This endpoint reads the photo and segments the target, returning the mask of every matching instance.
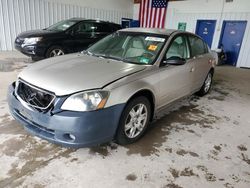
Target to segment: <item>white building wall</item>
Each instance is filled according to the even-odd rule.
[[[50,0],[48,1],[60,2],[58,3],[68,4],[72,4],[81,6],[85,7],[96,8],[100,8],[106,10],[115,10],[123,12],[127,12],[131,14],[133,14],[133,4],[134,6],[133,0]]]
[[[216,25],[212,46],[212,50],[213,49],[217,48],[220,38],[223,20],[244,20],[248,22],[247,25],[244,36],[239,56],[237,64],[237,67],[250,67],[250,6],[250,0],[233,0],[233,2],[227,3],[223,0],[189,0],[185,1],[169,2],[168,7],[166,21],[166,25],[165,23],[166,28],[177,29],[179,22],[187,22],[187,31],[195,32],[196,27],[196,23],[198,19],[208,19],[217,20]]]
[[[34,29],[39,29],[44,28],[61,20],[74,17],[79,17],[95,19],[96,18],[117,23],[121,23],[121,18],[133,18],[133,4],[132,0],[64,0],[0,0],[0,50],[13,50],[14,48],[13,43],[18,33],[29,30]]]

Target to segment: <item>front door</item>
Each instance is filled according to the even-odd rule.
[[[219,48],[222,48],[223,50],[226,54],[226,58],[225,63],[231,65],[236,66],[238,58],[240,51],[241,46],[243,39],[247,21],[224,21],[223,24],[220,42],[219,44]]]
[[[112,32],[112,28],[110,28],[107,24],[103,23],[99,23],[87,21],[82,21],[84,22],[81,22],[73,28],[71,34],[72,32],[70,39],[72,40],[69,40],[70,44],[66,45],[75,50],[76,51],[80,51],[84,50],[102,38],[106,36],[110,33]]]
[[[94,29],[93,31],[93,25],[91,22],[87,22],[83,21],[74,26],[69,32],[68,30],[68,36],[66,40],[64,41],[64,45],[67,46],[70,52],[78,52],[84,50],[96,40],[96,34]]]
[[[192,69],[194,65],[190,59],[190,52],[188,46],[188,42],[186,36],[178,36],[172,41],[168,50],[165,57],[166,62],[171,59],[182,59],[187,61],[184,65],[164,65],[160,67],[160,91],[161,95],[160,98],[160,102],[161,106],[165,106],[167,104],[188,94],[191,92],[191,86],[193,78],[193,74]]]
[[[200,36],[209,46],[211,48],[212,43],[215,29],[216,24],[216,20],[197,20],[196,30],[196,34]]]

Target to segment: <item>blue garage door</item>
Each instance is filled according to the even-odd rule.
[[[235,66],[237,63],[238,58],[242,42],[246,26],[247,22],[248,21],[224,21],[223,24],[221,36],[219,46],[219,48],[223,48],[224,52],[225,52],[227,57],[225,63],[231,65]]]
[[[196,34],[200,36],[209,46],[210,47],[211,47],[213,39],[215,29],[216,21],[217,20],[197,20],[196,30]]]

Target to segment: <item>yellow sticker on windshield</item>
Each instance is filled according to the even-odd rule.
[[[154,51],[158,48],[157,47],[156,45],[149,45],[148,50]]]

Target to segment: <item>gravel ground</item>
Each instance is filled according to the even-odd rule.
[[[0,183],[0,187],[85,187],[89,188],[112,187],[146,187],[187,188],[200,187],[205,188],[209,187],[250,188],[250,70],[223,66],[216,68],[213,90],[206,96],[201,98],[194,96],[189,97],[178,102],[173,106],[163,111],[153,123],[145,136],[136,143],[125,147],[110,143],[91,148],[73,149],[63,148],[27,134],[23,129],[9,114],[6,98],[7,88],[9,84],[15,80],[18,73],[25,67],[34,63],[30,59],[15,52],[0,53]]]

